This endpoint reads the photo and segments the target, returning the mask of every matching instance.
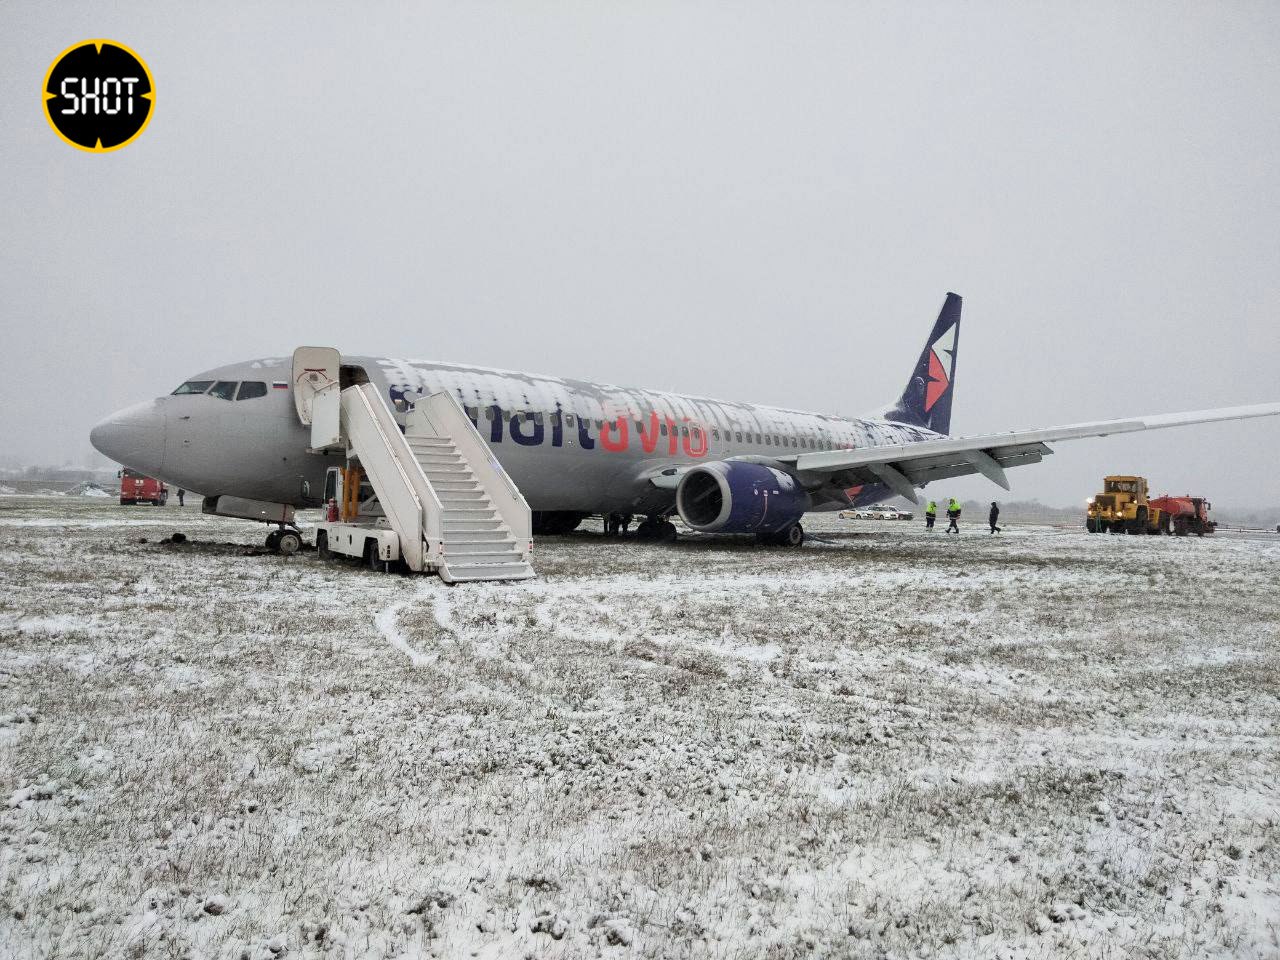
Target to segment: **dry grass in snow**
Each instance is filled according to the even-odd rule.
[[[8,957],[742,957],[1270,957],[1279,954],[1280,690],[1280,541],[1089,536],[1045,527],[927,538],[916,524],[812,523],[835,534],[795,552],[698,539],[667,546],[607,542],[589,533],[538,542],[536,582],[454,587],[316,560],[244,554],[261,530],[185,512],[58,498],[2,497],[0,513],[0,955]],[[175,529],[192,538],[181,547],[156,542]]]

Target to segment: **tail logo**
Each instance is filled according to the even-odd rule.
[[[954,361],[955,346],[958,324],[953,324],[943,335],[930,351],[924,405],[924,410],[927,414],[945,394],[950,385],[948,372]],[[946,356],[948,362],[944,363],[940,357],[939,352]],[[947,345],[943,346],[944,339]]]

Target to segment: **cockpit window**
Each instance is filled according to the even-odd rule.
[[[174,390],[172,395],[198,394],[203,394],[213,383],[213,381],[189,381],[184,383]]]
[[[246,381],[241,384],[236,400],[245,400],[265,396],[267,393],[267,386],[265,382],[260,382]]]
[[[233,400],[238,382],[232,381],[217,381],[210,391],[208,395],[226,400]]]

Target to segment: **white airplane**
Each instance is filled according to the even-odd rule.
[[[674,513],[695,531],[752,534],[764,542],[800,545],[803,513],[871,504],[893,493],[917,501],[916,489],[936,480],[979,473],[1008,490],[1007,468],[1041,461],[1054,442],[1175,426],[1280,414],[1280,402],[962,437],[949,436],[962,298],[950,292],[898,401],[873,415],[851,418],[450,363],[341,356],[341,385],[371,383],[402,419],[415,400],[445,391],[454,396],[533,510],[533,533],[567,533],[591,514],[642,514],[641,535],[664,539],[675,537]],[[92,428],[91,441],[100,452],[132,469],[205,496],[205,510],[282,525],[280,508],[321,506],[327,469],[344,462],[338,455],[310,452],[311,431],[299,420],[291,360],[279,357],[232,364],[197,374],[163,397],[119,411]]]

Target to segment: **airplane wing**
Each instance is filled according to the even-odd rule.
[[[1235,419],[1280,415],[1280,402],[1103,421],[969,437],[948,437],[911,443],[790,455],[776,458],[794,469],[807,487],[830,484],[841,488],[878,481],[905,498],[919,502],[914,488],[930,481],[979,473],[1008,490],[1005,468],[1038,462],[1053,451],[1046,445],[1053,442]]]

